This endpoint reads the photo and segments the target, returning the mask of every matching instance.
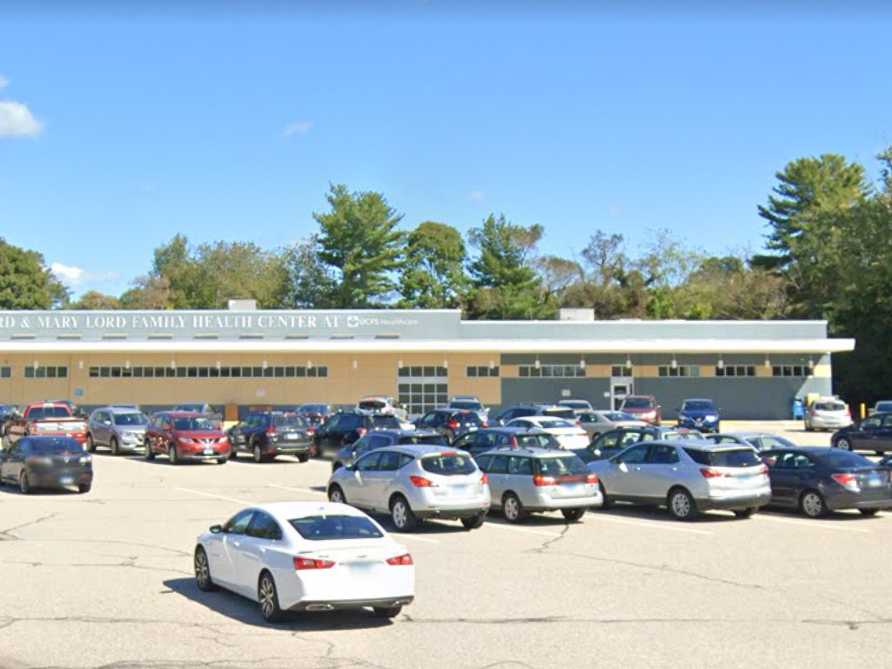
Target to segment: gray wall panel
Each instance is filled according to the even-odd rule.
[[[609,390],[609,381],[605,378],[564,378],[530,379],[504,378],[501,383],[502,407],[518,404],[533,402],[557,402],[563,398],[562,390],[570,390],[572,399],[585,399],[590,401],[595,408],[608,408],[609,400],[602,395]]]

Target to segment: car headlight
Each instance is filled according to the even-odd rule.
[[[705,416],[706,421],[714,421],[718,420],[718,415],[712,414]]]
[[[178,437],[178,441],[181,443],[187,444],[191,444],[193,441],[193,439],[189,437]]]
[[[92,457],[89,455],[82,455],[79,460],[80,464],[88,464],[92,461]]]
[[[137,440],[137,436],[136,434],[131,432],[127,432],[122,434],[122,440],[126,442],[132,442]]]

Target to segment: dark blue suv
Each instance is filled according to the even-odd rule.
[[[720,413],[714,402],[709,399],[685,399],[678,410],[677,425],[684,428],[693,429],[703,432],[712,432],[716,433],[720,431]]]
[[[435,430],[400,430],[388,429],[369,433],[359,439],[355,442],[344,447],[336,453],[332,463],[332,472],[343,466],[351,465],[362,455],[370,451],[394,445],[411,444],[422,444],[447,446],[448,442],[442,434]]]
[[[239,453],[250,453],[256,463],[274,459],[278,455],[295,455],[301,463],[309,460],[313,447],[313,430],[300,415],[276,411],[264,411],[249,414],[244,420],[228,430],[228,436],[232,448],[231,458],[236,460]]]

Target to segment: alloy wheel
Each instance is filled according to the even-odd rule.
[[[808,516],[814,518],[820,517],[824,512],[824,503],[820,495],[814,492],[807,492],[802,499],[802,511]]]
[[[118,441],[116,438],[112,438],[110,445],[111,453],[116,456],[119,455],[119,446]]]
[[[851,450],[851,446],[849,442],[846,438],[840,438],[835,445],[842,450]]]
[[[408,510],[405,503],[401,500],[397,500],[394,504],[392,510],[392,517],[394,524],[398,529],[402,529],[407,525],[408,519]]]
[[[206,555],[203,550],[196,551],[194,562],[195,574],[199,588],[203,589],[206,588],[209,582],[210,578],[209,568]]]
[[[31,488],[27,473],[28,472],[22,471],[19,478],[19,487],[22,494],[28,494],[31,492]]]
[[[265,574],[261,579],[259,590],[259,603],[264,617],[268,619],[272,617],[275,609],[275,589],[271,578]]]
[[[262,463],[262,454],[261,449],[259,445],[255,445],[253,449],[253,459],[255,463]]]
[[[504,501],[503,512],[506,519],[510,522],[518,520],[520,513],[519,501],[513,495],[509,495]]]
[[[329,501],[333,503],[343,503],[345,502],[343,494],[341,490],[338,486],[334,486],[329,493]]]
[[[690,515],[691,509],[691,503],[688,495],[682,492],[677,492],[672,496],[671,503],[672,513],[679,518],[686,518]]]

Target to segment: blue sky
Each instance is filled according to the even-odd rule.
[[[669,228],[688,243],[715,252],[761,245],[764,228],[755,211],[770,189],[774,172],[794,157],[835,151],[864,163],[876,177],[875,153],[892,143],[892,93],[888,65],[889,13],[825,16],[788,11],[704,15],[694,4],[678,15],[639,7],[629,13],[586,10],[575,4],[553,5],[553,11],[508,11],[504,2],[483,11],[420,3],[388,3],[389,12],[321,10],[184,11],[171,4],[135,16],[109,15],[106,2],[32,13],[21,7],[0,17],[0,237],[39,251],[62,271],[76,293],[91,288],[116,293],[149,268],[153,248],[181,231],[193,241],[250,239],[266,247],[283,246],[316,230],[311,212],[323,209],[328,182],[381,191],[404,216],[404,227],[435,219],[467,231],[493,210],[518,223],[546,226],[542,252],[572,254],[599,228],[625,234],[634,248],[658,228]]]

